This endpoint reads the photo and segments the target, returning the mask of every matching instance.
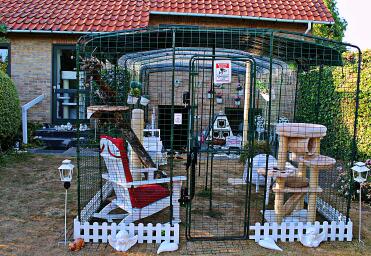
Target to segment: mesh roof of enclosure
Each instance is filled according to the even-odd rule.
[[[156,27],[152,28],[129,30],[110,33],[94,34],[83,36],[79,41],[80,51],[87,53],[96,53],[96,57],[103,57],[112,63],[116,63],[124,54],[156,50],[177,47],[212,48],[219,48],[240,50],[261,56],[271,57],[275,59],[287,62],[294,61],[300,64],[315,66],[316,65],[326,65],[335,66],[342,65],[341,53],[345,50],[344,44],[298,33],[265,29],[208,28],[182,27]]]

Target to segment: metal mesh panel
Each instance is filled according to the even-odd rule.
[[[91,129],[89,137],[79,140],[79,215],[87,219],[105,219],[129,222],[153,222],[184,221],[187,239],[207,239],[248,238],[249,226],[259,222],[291,222],[325,220],[345,220],[349,215],[350,190],[345,196],[338,188],[340,173],[346,173],[356,154],[355,133],[359,69],[353,59],[353,74],[338,75],[349,62],[341,53],[347,49],[343,44],[294,33],[257,29],[175,28],[153,28],[85,36],[80,39],[78,49],[80,78],[88,95],[79,102],[86,105],[88,119],[79,121]],[[218,84],[214,82],[215,71],[214,66],[219,61],[231,61],[231,82]],[[110,162],[106,150],[103,145],[116,152],[112,155],[116,160]],[[102,141],[102,136],[112,137],[106,146]],[[112,143],[121,138],[120,145]],[[109,217],[108,210],[113,210]]]

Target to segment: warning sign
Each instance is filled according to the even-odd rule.
[[[216,84],[227,83],[231,83],[231,61],[229,60],[218,60],[214,61],[214,83]]]
[[[182,123],[182,113],[174,113],[174,124],[177,125],[181,125]]]

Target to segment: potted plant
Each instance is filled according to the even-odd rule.
[[[208,99],[212,99],[213,97],[213,93],[212,89],[209,89],[208,93],[207,91],[207,97]]]
[[[236,106],[240,106],[241,102],[241,100],[240,96],[236,96],[235,95],[234,102]]]
[[[217,104],[223,104],[223,97],[221,96],[223,96],[221,92],[220,92],[216,94],[216,100]]]
[[[263,97],[265,101],[270,101],[269,89],[267,85],[263,82],[259,80],[257,80],[256,83],[256,87],[259,91],[261,96]],[[273,87],[271,91],[272,100],[276,99],[275,98]]]
[[[149,95],[142,95],[140,99],[140,104],[144,106],[147,106],[149,104],[150,100],[150,99]]]
[[[243,96],[244,94],[243,87],[239,84],[238,84],[236,89],[238,94],[238,96]]]
[[[132,105],[137,103],[138,100],[140,96],[141,92],[142,91],[138,88],[131,88],[129,94],[128,93],[127,103]]]

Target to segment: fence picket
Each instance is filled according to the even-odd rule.
[[[352,236],[353,226],[351,221],[347,221],[349,222],[346,225],[346,239],[347,241],[351,241],[352,240]]]
[[[107,222],[103,222],[105,223],[102,223],[102,233],[101,238],[103,243],[106,243],[108,240],[108,233]]]
[[[337,226],[335,221],[332,221],[331,224],[331,230],[330,239],[331,241],[335,241],[336,239],[336,232]]]
[[[286,222],[282,222],[280,226],[281,226],[281,241],[286,242],[287,235],[286,234],[287,231]]]
[[[85,222],[83,225],[84,235],[84,241],[87,242],[90,240],[90,226],[89,222]]]
[[[179,224],[175,224],[173,228],[174,232],[173,233],[173,242],[175,243],[179,243]]]
[[[289,242],[293,242],[295,238],[295,223],[291,222],[290,222],[288,226],[289,226]]]
[[[327,221],[324,221],[322,225],[322,229],[324,233],[325,231],[326,236],[325,234],[326,241],[328,237],[329,226]]]
[[[272,227],[272,239],[276,241],[278,240],[278,224],[275,222],[273,222]]]
[[[152,243],[153,241],[153,224],[151,223],[150,222],[147,226],[147,243]]]
[[[345,226],[343,222],[339,224],[338,227],[338,240],[340,241],[344,241],[344,236],[345,236],[344,232],[345,230]]]
[[[144,227],[143,223],[139,223],[138,226],[138,243],[143,243],[144,231]]]
[[[93,237],[93,242],[98,242],[98,237],[99,239],[98,235],[99,229],[98,229],[99,227],[97,222],[94,222],[92,226],[93,230],[93,234],[92,239]]]
[[[81,237],[81,230],[80,221],[79,223],[78,219],[74,219],[74,237],[73,235],[74,240]]]
[[[170,242],[171,227],[169,223],[165,224],[165,232],[164,241],[169,242]]]

